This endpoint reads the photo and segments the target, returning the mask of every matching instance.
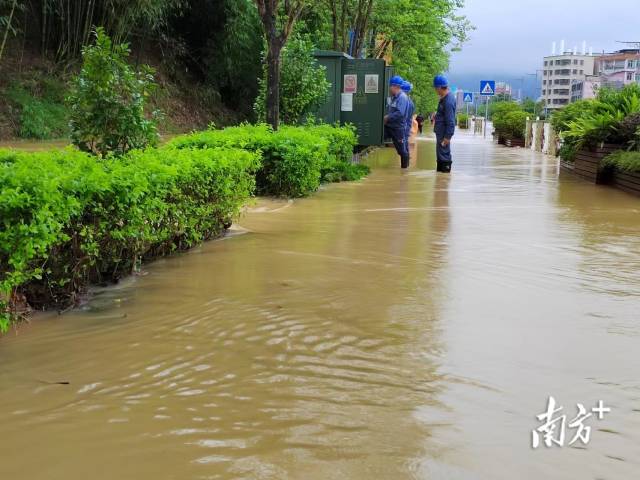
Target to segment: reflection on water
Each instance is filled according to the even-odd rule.
[[[556,162],[531,152],[503,149],[462,136],[453,147],[456,160],[452,176],[434,174],[433,142],[419,139],[409,172],[401,172],[392,149],[378,150],[366,160],[377,168],[364,182],[328,186],[312,198],[294,201],[262,200],[251,207],[231,236],[148,266],[145,276],[132,277],[116,287],[99,290],[87,306],[62,316],[46,315],[0,342],[0,402],[2,406],[0,434],[6,440],[0,470],[1,478],[48,479],[124,478],[265,479],[393,479],[632,478],[639,469],[640,409],[638,296],[640,292],[637,199],[558,177]],[[566,406],[605,400],[614,412],[595,428],[587,449],[530,450],[530,432],[550,393]]]

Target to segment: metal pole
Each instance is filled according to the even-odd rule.
[[[484,137],[486,140],[486,135],[488,118],[488,114],[490,99],[492,97],[488,96],[487,99],[485,109],[484,128]]]

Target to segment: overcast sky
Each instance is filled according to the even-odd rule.
[[[532,0],[466,0],[465,7],[461,11],[477,29],[471,33],[470,39],[463,47],[462,51],[452,54],[450,72],[457,75],[472,73],[493,74],[492,77],[508,74],[523,75],[541,68],[542,56],[550,54],[552,41],[556,41],[559,49],[560,40],[565,39],[566,50],[577,46],[580,53],[583,40],[597,52],[617,50],[625,46],[614,41],[640,41],[640,0]]]

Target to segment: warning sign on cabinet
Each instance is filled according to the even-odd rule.
[[[357,89],[357,75],[355,74],[346,74],[348,75],[344,75],[344,93],[356,93]]]
[[[366,74],[365,77],[365,93],[370,94],[377,94],[379,91],[379,75],[375,74]]]

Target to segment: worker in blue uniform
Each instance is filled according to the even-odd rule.
[[[456,119],[456,100],[454,96],[450,91],[447,79],[441,75],[437,75],[434,79],[433,85],[436,92],[440,99],[434,122],[434,130],[436,137],[437,171],[446,173],[450,172],[452,163],[451,146],[451,141],[455,131]]]
[[[391,97],[387,113],[384,118],[385,132],[387,137],[392,139],[395,148],[401,159],[401,167],[406,169],[409,165],[409,159],[408,150],[405,150],[405,134],[406,118],[409,105],[408,98],[402,90],[402,85],[404,81],[400,76],[396,75],[390,79],[389,86],[389,90]]]
[[[402,86],[402,90],[407,96],[409,104],[407,110],[405,128],[405,133],[404,142],[406,155],[409,160],[410,158],[410,149],[409,140],[411,133],[413,118],[415,107],[413,102],[409,94],[412,90],[412,84],[405,80]]]

